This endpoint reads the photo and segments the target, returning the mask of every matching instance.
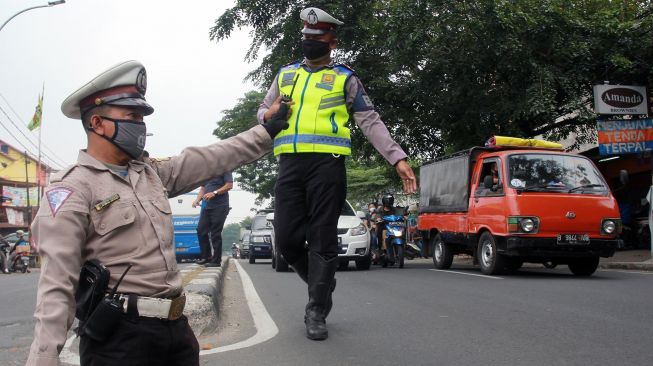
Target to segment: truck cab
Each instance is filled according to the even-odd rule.
[[[426,234],[431,242],[435,268],[444,269],[451,267],[453,255],[463,253],[472,255],[485,274],[497,274],[506,269],[515,271],[525,262],[553,264],[567,264],[574,275],[589,276],[598,268],[599,258],[612,256],[617,246],[617,237],[621,228],[618,205],[611,193],[606,182],[591,160],[579,155],[565,152],[560,147],[514,146],[513,142],[510,146],[498,145],[474,148],[435,160],[421,168],[421,184],[419,229]]]

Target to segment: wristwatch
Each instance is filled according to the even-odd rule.
[[[218,190],[214,190],[216,191],[213,191],[214,195],[218,195]]]

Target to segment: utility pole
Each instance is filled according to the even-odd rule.
[[[32,213],[30,201],[29,190],[30,189],[29,184],[28,164],[29,164],[28,158],[27,151],[24,152],[25,168],[25,172],[26,176],[25,178],[26,190],[26,194],[28,217],[28,225],[26,226],[30,227],[31,225],[31,219]]]

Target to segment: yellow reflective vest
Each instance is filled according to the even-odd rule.
[[[326,67],[314,72],[309,71],[298,62],[281,67],[278,77],[278,84],[281,95],[289,96],[294,102],[289,120],[289,128],[280,132],[274,139],[274,154],[314,152],[347,155],[351,155],[351,144],[350,131],[347,126],[350,116],[346,106],[345,86],[348,78],[355,73],[345,65],[337,64],[332,67]]]

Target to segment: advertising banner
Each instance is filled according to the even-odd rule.
[[[647,119],[606,121],[597,121],[599,149],[601,155],[612,155],[641,153],[647,150],[653,150],[653,120],[649,118]]]
[[[4,186],[2,193],[3,196],[11,198],[11,201],[6,201],[3,206],[22,207],[27,207],[27,191],[25,188]],[[34,207],[39,205],[39,187],[32,187],[29,189],[30,205]]]
[[[598,114],[625,115],[648,115],[648,107],[646,87],[638,86],[612,85],[596,85],[593,87],[595,111]]]

